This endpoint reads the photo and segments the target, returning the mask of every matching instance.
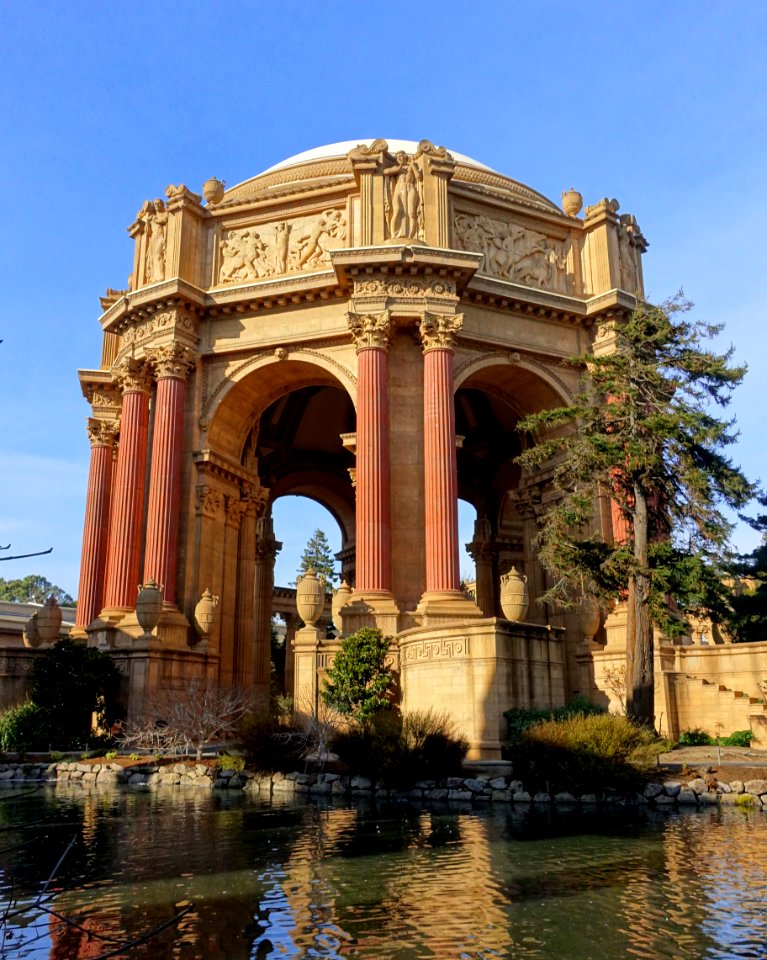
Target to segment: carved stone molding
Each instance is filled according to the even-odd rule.
[[[223,515],[224,503],[224,494],[219,490],[207,484],[199,484],[196,489],[196,502],[195,506],[197,515],[207,517],[214,520],[221,519]]]
[[[452,349],[454,345],[455,335],[461,328],[463,324],[463,315],[438,314],[426,312],[419,322],[418,326],[424,352],[435,349]]]
[[[378,314],[365,314],[347,313],[347,320],[357,351],[368,348],[388,349],[391,337],[391,323],[388,310]]]
[[[110,447],[114,444],[116,436],[119,430],[119,422],[115,420],[105,420],[94,418],[88,418],[87,425],[87,430],[90,443],[92,447],[103,446]]]
[[[235,529],[239,529],[243,517],[247,511],[249,506],[248,502],[243,500],[238,496],[225,496],[226,512],[226,522],[228,526]]]
[[[151,372],[148,366],[144,361],[131,358],[126,358],[113,370],[113,376],[124,394],[128,392],[139,392],[150,393],[152,384]]]
[[[455,281],[441,278],[430,278],[426,279],[414,278],[389,277],[371,278],[362,276],[353,280],[353,297],[394,298],[447,298],[451,300],[457,300],[457,286]]]
[[[91,384],[85,383],[84,388],[85,398],[90,403],[95,419],[116,419],[119,415],[122,400],[120,388],[114,383],[95,383]]]
[[[436,659],[466,659],[469,655],[469,637],[463,638],[444,638],[403,644],[401,648],[401,654],[404,661],[410,663]]]
[[[121,339],[121,354],[136,347],[146,346],[154,340],[171,338],[193,348],[200,341],[197,332],[198,319],[194,312],[182,306],[176,306],[160,310],[143,319],[135,321],[132,326],[122,332]]]
[[[154,370],[156,379],[173,377],[179,379],[186,380],[196,365],[196,357],[187,347],[177,342],[173,342],[155,347],[147,351],[148,360]]]

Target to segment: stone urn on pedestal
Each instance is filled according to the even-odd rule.
[[[154,579],[150,578],[145,584],[139,585],[136,606],[136,617],[144,632],[139,639],[148,640],[151,636],[153,631],[159,622],[163,607],[163,586],[158,584]]]
[[[601,624],[602,616],[602,610],[596,598],[590,595],[583,596],[578,613],[578,620],[580,632],[584,642],[587,645],[591,642],[598,631]]]
[[[194,609],[194,623],[201,645],[207,645],[213,627],[216,621],[218,614],[218,610],[219,596],[212,594],[209,588],[206,588],[200,598]]]
[[[309,569],[303,576],[298,578],[296,594],[296,606],[299,615],[307,627],[315,627],[324,609],[325,601],[325,577],[318,577],[314,569]]]
[[[53,643],[58,638],[62,621],[62,615],[60,607],[54,597],[50,596],[40,610],[36,613],[37,623],[37,632],[41,642],[45,644]]]
[[[25,622],[23,630],[23,642],[25,647],[32,649],[39,647],[42,643],[42,639],[39,634],[38,627],[38,613],[35,613]]]
[[[527,582],[527,577],[519,573],[513,565],[509,572],[501,577],[500,584],[500,603],[505,618],[511,621],[523,621],[527,613],[529,604],[529,592]]]
[[[349,603],[353,592],[351,586],[344,580],[339,587],[333,594],[331,608],[331,618],[334,625],[340,634],[343,628],[340,613],[341,609]]]

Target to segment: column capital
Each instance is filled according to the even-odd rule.
[[[187,347],[175,341],[155,347],[147,351],[147,360],[153,369],[155,379],[170,378],[177,378],[185,381],[196,365],[196,358],[193,352]]]
[[[243,482],[241,486],[241,497],[246,506],[248,512],[258,518],[265,516],[269,500],[269,489],[255,483]]]
[[[351,312],[347,312],[347,321],[358,353],[362,349],[373,348],[387,350],[391,339],[391,324],[389,311],[385,310],[377,314],[359,314]]]
[[[94,418],[88,418],[87,423],[87,430],[90,443],[92,447],[110,447],[114,444],[116,436],[119,430],[119,421],[113,420],[106,420]]]
[[[463,314],[440,314],[426,311],[418,324],[419,334],[421,338],[424,353],[434,349],[452,350],[456,333],[463,327]]]
[[[235,529],[239,529],[242,519],[248,508],[248,503],[237,496],[226,496],[226,521],[227,525]]]
[[[120,387],[123,394],[130,393],[151,393],[151,386],[152,382],[151,373],[147,365],[144,361],[133,358],[127,358],[118,365],[113,372],[114,379]]]

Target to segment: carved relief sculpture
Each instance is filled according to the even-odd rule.
[[[472,252],[481,252],[484,257],[482,272],[528,286],[562,292],[567,292],[567,262],[568,242],[556,240],[512,223],[496,220],[486,216],[460,213],[455,216],[455,235],[458,248]]]
[[[218,283],[246,282],[303,270],[330,263],[329,250],[342,246],[346,239],[346,216],[341,209],[329,209],[316,216],[281,222],[256,229],[229,230],[224,233],[219,245],[220,260],[218,274]]]
[[[157,198],[153,203],[149,200],[141,211],[146,220],[148,235],[145,266],[146,281],[150,283],[159,282],[165,278],[166,235],[168,217],[164,201]]]
[[[347,313],[347,319],[357,350],[372,347],[387,349],[390,341],[391,328],[388,310],[382,313],[378,314],[363,315],[352,313]]]

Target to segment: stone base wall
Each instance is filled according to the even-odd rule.
[[[502,743],[507,737],[507,724],[503,712],[513,707],[555,707],[563,704],[565,697],[565,673],[562,632],[537,625],[514,623],[496,618],[488,618],[447,625],[414,628],[398,635],[403,711],[432,709],[447,715],[470,743],[469,759],[500,759]]]

